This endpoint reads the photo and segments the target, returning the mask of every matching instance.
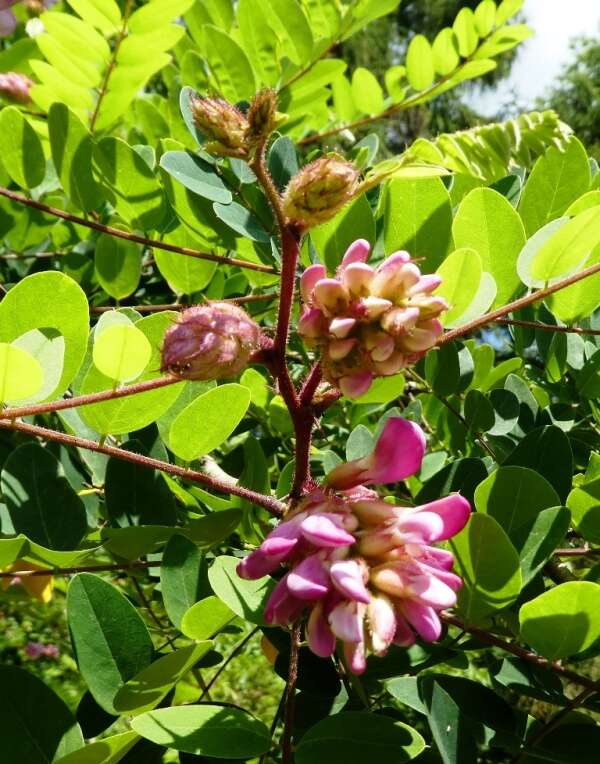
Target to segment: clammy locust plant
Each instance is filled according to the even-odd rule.
[[[550,110],[416,142],[394,157],[369,128],[403,119],[403,113],[495,68],[498,57],[532,34],[517,18],[522,0],[483,0],[430,40],[414,31],[403,58],[379,79],[343,60],[344,43],[371,22],[395,11],[399,0],[67,0],[0,4],[0,573],[2,609],[34,598],[42,621],[51,601],[63,602],[71,644],[26,643],[11,652],[0,643],[0,761],[4,764],[90,764],[245,761],[255,764],[436,764],[596,762],[599,748],[600,542],[600,172],[568,127]],[[32,661],[56,660],[60,653],[77,668],[81,691],[76,707],[44,682]],[[267,677],[262,690],[250,686],[257,675]]]

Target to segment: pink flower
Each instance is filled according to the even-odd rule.
[[[325,378],[351,398],[360,397],[368,390],[374,378],[396,374],[403,368],[414,363],[433,347],[442,331],[438,316],[448,307],[443,298],[431,294],[442,283],[438,275],[423,275],[406,251],[393,253],[376,268],[366,264],[371,246],[366,240],[359,239],[348,248],[334,278],[328,277],[324,265],[316,264],[308,267],[302,275],[300,285],[304,306],[297,328],[308,346],[319,348]]]
[[[5,73],[0,73],[0,95],[12,101],[22,104],[27,104],[31,102],[30,90],[34,83],[29,78],[22,74],[14,72],[9,72]],[[0,22],[1,20],[1,11],[0,13]]]
[[[162,352],[161,369],[184,379],[199,380],[208,380],[234,376],[245,368],[253,351],[258,349],[260,341],[260,329],[245,311],[233,304],[222,302],[213,302],[206,305],[192,307],[182,312],[174,325],[166,331]]]
[[[49,644],[45,645],[38,642],[28,642],[25,648],[25,652],[28,657],[33,660],[37,660],[42,657],[47,657],[53,659],[57,659],[60,654],[59,648],[53,644]]]
[[[441,632],[440,611],[453,606],[462,581],[452,570],[453,556],[449,551],[435,547],[434,543],[451,538],[465,526],[470,514],[470,504],[457,493],[416,507],[393,506],[364,484],[398,481],[416,473],[420,469],[425,447],[425,438],[418,425],[397,417],[388,419],[372,455],[337,467],[328,476],[326,489],[317,488],[305,496],[280,525],[269,534],[260,547],[239,563],[238,572],[242,578],[259,578],[274,571],[284,562],[288,569],[271,594],[265,612],[265,622],[287,627],[307,613],[306,638],[310,648],[318,657],[332,656],[338,639],[342,642],[346,662],[351,671],[359,673],[365,670],[367,652],[383,656],[391,644],[407,646],[413,643],[417,635],[428,642],[438,639]]]

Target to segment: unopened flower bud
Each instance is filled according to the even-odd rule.
[[[206,149],[211,153],[223,156],[229,156],[243,158],[247,156],[247,141],[248,121],[245,115],[233,105],[220,98],[200,98],[192,95],[191,105],[195,126],[207,137]]]
[[[355,195],[358,185],[359,172],[352,163],[332,154],[318,159],[302,168],[291,180],[285,192],[283,199],[284,214],[289,222],[305,229],[328,221]]]
[[[200,380],[211,380],[234,376],[243,370],[247,364],[252,353],[258,349],[260,340],[260,329],[244,310],[232,304],[223,302],[214,302],[204,306],[195,306],[184,311],[173,326],[169,328],[165,336],[162,352],[161,372],[167,371],[183,379]]]
[[[22,104],[27,104],[31,102],[30,89],[35,83],[26,76],[22,74],[14,72],[8,72],[6,73],[0,73],[0,95],[11,101]]]
[[[279,121],[277,109],[277,97],[275,91],[271,89],[263,89],[255,95],[250,105],[247,116],[248,124],[248,142],[252,145],[260,143],[263,140],[267,139],[276,128]]]

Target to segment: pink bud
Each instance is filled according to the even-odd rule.
[[[298,322],[298,331],[305,339],[315,339],[323,336],[326,332],[326,321],[322,311],[318,308],[305,308]]]
[[[367,614],[370,630],[370,635],[373,652],[377,655],[384,655],[394,638],[397,630],[397,620],[394,608],[390,599],[384,595],[377,595],[372,598],[367,610]]]
[[[314,288],[317,282],[327,277],[326,268],[320,264],[313,264],[304,271],[300,279],[300,287],[302,298],[306,304],[310,304],[312,301],[312,296]]]
[[[338,312],[345,309],[349,301],[349,296],[347,291],[339,280],[331,278],[323,278],[316,283],[313,292],[313,299],[318,308],[324,311],[326,315],[333,316]]]
[[[341,527],[341,520],[336,515],[330,514],[319,513],[310,515],[300,525],[302,533],[306,539],[316,546],[324,548],[333,548],[351,545],[355,542],[355,538],[349,533]]]
[[[333,563],[330,568],[330,575],[333,583],[340,593],[353,600],[367,604],[370,602],[370,595],[364,584],[363,567],[355,560],[346,560]]]
[[[441,634],[441,622],[435,610],[431,607],[412,600],[403,600],[401,604],[401,611],[405,618],[417,632],[424,641],[431,642],[438,640]]]
[[[28,104],[31,102],[30,89],[35,83],[25,75],[14,72],[8,72],[6,73],[0,73],[0,95],[11,101],[22,104]],[[0,36],[2,36],[1,27],[3,11],[0,11]]]
[[[366,611],[366,604],[344,600],[332,609],[328,617],[330,626],[334,634],[343,641],[356,643],[362,641],[363,637],[363,623]]]
[[[354,643],[348,642],[344,642],[344,656],[349,667],[352,673],[356,675],[362,674],[366,669],[365,645],[363,639],[359,642]]]
[[[337,361],[346,357],[357,343],[357,339],[352,338],[342,339],[333,341],[330,343],[328,348],[329,356],[332,360]]]
[[[291,570],[287,577],[287,586],[290,593],[294,596],[303,600],[315,600],[323,598],[328,592],[330,588],[330,584],[328,571],[317,553],[306,558]]]
[[[353,263],[365,263],[368,259],[371,247],[370,243],[364,239],[357,239],[348,247],[342,259],[341,265],[343,268]]]
[[[334,318],[329,325],[329,334],[339,339],[342,339],[347,337],[357,323],[354,318]]]
[[[359,398],[359,397],[367,392],[372,384],[373,376],[372,372],[360,372],[350,375],[339,378],[339,388],[345,396],[351,399]]]
[[[369,288],[374,276],[374,270],[369,266],[360,262],[356,262],[349,265],[341,271],[341,278],[344,285],[353,296],[357,297],[361,296],[365,296],[369,293]]]
[[[253,351],[258,349],[260,338],[260,329],[244,310],[230,303],[216,302],[190,308],[181,313],[176,323],[168,329],[165,335],[162,351],[161,371],[167,371],[183,379],[206,380],[235,376],[245,368]]]
[[[312,609],[308,621],[306,629],[306,634],[308,645],[311,651],[319,657],[326,658],[332,655],[335,650],[336,638],[329,626],[328,620],[324,614],[322,605],[319,601]]]

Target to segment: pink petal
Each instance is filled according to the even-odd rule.
[[[340,465],[327,475],[327,483],[337,489],[344,490],[361,484],[366,485],[377,483],[390,483],[399,481],[418,472],[424,455],[426,443],[425,436],[421,428],[415,423],[400,417],[390,417],[386,422],[373,453],[366,457]]]
[[[418,513],[424,512],[428,514],[436,513],[442,521],[442,527],[438,536],[430,538],[432,540],[439,541],[446,540],[452,537],[462,530],[468,521],[471,513],[471,508],[469,502],[462,496],[458,493],[454,493],[447,496],[418,507]]]
[[[329,343],[328,350],[328,354],[331,359],[335,361],[345,358],[356,344],[357,340],[353,338],[348,338],[346,339],[334,340]]]
[[[352,318],[333,318],[329,326],[329,334],[339,339],[345,338],[352,330],[356,324],[356,319]]]
[[[431,348],[435,345],[439,336],[443,330],[441,323],[436,319],[431,319],[415,327],[407,336],[402,338],[402,347],[411,352],[422,352]]]
[[[352,263],[344,268],[341,274],[343,283],[352,295],[359,296],[367,293],[371,282],[375,273],[374,269],[363,263]]]
[[[396,631],[393,640],[394,644],[405,647],[408,647],[414,644],[416,640],[414,633],[402,615],[397,610],[396,615]]]
[[[425,275],[422,275],[418,282],[409,289],[408,295],[411,296],[421,293],[430,293],[439,287],[442,282],[442,278],[437,274],[429,274]]]
[[[309,304],[312,300],[312,293],[317,282],[327,277],[326,268],[320,264],[313,264],[307,268],[303,273],[300,280],[300,288],[302,297],[305,303]]]
[[[408,330],[413,329],[420,315],[419,307],[406,307],[404,308],[396,308],[387,312],[382,321],[382,327],[388,332],[395,335],[405,334]]]
[[[343,395],[350,399],[355,399],[365,394],[369,389],[372,383],[373,375],[371,372],[359,372],[349,376],[341,377],[338,383],[341,391]]]
[[[423,604],[428,605],[438,610],[442,610],[446,608],[453,607],[456,603],[456,593],[440,579],[432,575],[423,575],[413,579],[410,584],[411,596]]]
[[[334,634],[343,641],[348,642],[360,642],[363,638],[363,623],[366,610],[366,606],[361,603],[343,601],[330,612],[328,618],[330,626]]]
[[[300,600],[290,595],[287,585],[287,574],[278,583],[271,594],[265,608],[265,622],[269,624],[275,624],[284,626],[296,621],[306,606],[306,602]]]
[[[377,341],[375,345],[370,352],[371,358],[376,362],[381,362],[387,360],[391,355],[394,352],[395,346],[393,338],[387,334],[383,334]]]
[[[331,517],[337,517],[320,513],[316,513],[306,518],[300,525],[302,533],[306,539],[316,546],[326,548],[333,548],[351,545],[355,543],[355,538],[349,533],[338,525]]]
[[[287,576],[287,587],[289,592],[294,596],[303,600],[314,600],[322,598],[328,593],[330,586],[330,582],[327,569],[318,555],[315,554],[308,557],[295,567]]]
[[[261,578],[277,569],[280,563],[287,558],[289,554],[297,542],[285,539],[271,539],[273,540],[263,542],[260,548],[254,551],[244,558],[238,565],[236,570],[240,578],[247,580],[253,580]]]
[[[379,317],[392,307],[392,303],[390,300],[375,296],[369,296],[360,300],[357,308],[357,312],[372,320]]]
[[[303,337],[312,338],[319,338],[325,334],[326,320],[321,310],[317,308],[305,308],[300,317],[298,323],[298,331]]]
[[[433,576],[439,579],[447,586],[457,592],[462,587],[463,583],[462,579],[456,574],[450,571],[432,567],[419,561],[419,568],[427,575]]]
[[[400,606],[402,613],[410,624],[425,641],[430,642],[438,640],[441,634],[441,622],[435,610],[431,607],[422,604],[413,600],[403,600]]]
[[[331,278],[323,278],[316,283],[313,293],[314,299],[314,303],[328,314],[333,315],[346,308],[349,300],[348,292],[339,280]]]
[[[317,603],[312,609],[308,621],[306,629],[306,636],[309,648],[315,654],[320,657],[325,658],[331,656],[335,650],[336,639],[330,628],[326,617],[325,617],[321,603]]]
[[[346,661],[352,673],[356,675],[362,674],[366,669],[366,662],[364,640],[356,643],[352,643],[346,642],[344,645],[344,653]]]
[[[352,263],[360,262],[364,262],[368,259],[371,247],[370,243],[364,239],[358,239],[351,244],[346,251],[342,259],[342,263],[341,264],[342,268]]]
[[[339,591],[350,599],[367,604],[370,602],[370,595],[364,584],[361,566],[354,560],[346,560],[333,563],[330,568],[330,574],[332,582]]]
[[[377,496],[372,499],[359,499],[358,501],[350,499],[352,511],[359,519],[361,524],[369,526],[376,526],[396,519],[398,508],[384,501],[379,500]]]
[[[398,528],[403,535],[414,537],[407,540],[407,543],[416,543],[423,542],[427,543],[439,539],[443,532],[443,521],[439,516],[433,512],[408,512],[400,515],[398,522]]]
[[[393,605],[389,599],[382,594],[373,598],[368,607],[368,615],[370,630],[371,642],[374,652],[379,655],[384,654],[393,640],[397,629],[397,621]]]
[[[427,546],[425,547],[421,547],[421,561],[430,566],[441,569],[449,571],[452,569],[454,562],[454,557],[451,551],[435,547]]]

